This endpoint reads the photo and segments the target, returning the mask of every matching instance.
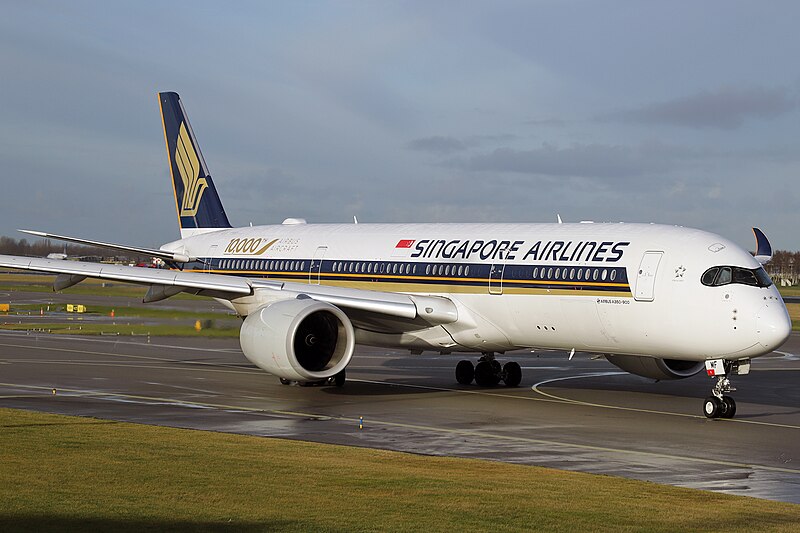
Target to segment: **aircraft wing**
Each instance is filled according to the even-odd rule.
[[[31,235],[43,238],[58,240],[85,245],[136,253],[135,254],[157,257],[166,261],[171,261],[181,263],[187,263],[194,259],[183,254],[161,250],[151,249],[98,241],[66,236],[31,230],[24,230],[22,229],[18,231]]]
[[[268,296],[265,301],[294,298],[302,295],[337,306],[347,313],[354,312],[379,317],[389,317],[417,323],[417,328],[454,322],[457,318],[457,310],[452,301],[446,298],[433,296],[412,295],[260,279],[254,279],[235,276],[104,264],[63,260],[0,255],[0,266],[24,270],[57,274],[53,289],[60,290],[76,284],[89,277],[151,286],[143,301],[148,302],[163,299],[181,292],[186,292],[232,300],[259,292]]]
[[[161,269],[157,269],[55,259],[48,259],[0,255],[0,266],[47,273],[59,274],[61,279],[57,284],[56,290],[61,290],[77,283],[88,277],[141,284],[182,287],[188,289],[195,289],[219,291],[235,295],[252,294],[252,289],[246,279],[230,276]],[[67,283],[69,277],[72,283]]]

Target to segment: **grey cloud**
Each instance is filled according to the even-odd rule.
[[[548,127],[562,127],[566,125],[566,121],[556,118],[547,118],[543,119],[532,119],[524,121],[524,124],[528,125]]]
[[[433,136],[429,137],[414,139],[407,144],[407,148],[412,150],[445,154],[462,151],[467,148],[466,144],[460,140],[452,137],[442,136]]]
[[[649,124],[665,124],[700,129],[704,128],[735,129],[742,125],[745,120],[752,118],[771,119],[792,111],[798,107],[798,98],[782,88],[769,89],[761,88],[750,89],[723,89],[713,92],[708,91],[663,102],[657,102],[633,109],[623,110],[601,116],[597,119],[602,122],[629,122]]]
[[[544,144],[539,148],[530,150],[498,149],[490,153],[474,156],[465,161],[467,169],[474,171],[490,171],[552,176],[558,177],[611,178],[629,178],[639,176],[651,171],[664,171],[671,167],[675,159],[691,156],[692,152],[681,148],[656,144],[636,147],[595,144],[576,144],[564,149],[550,144]]]
[[[488,143],[494,143],[509,142],[518,139],[517,135],[509,134],[484,134],[468,136],[462,139],[448,136],[433,136],[415,139],[407,143],[406,147],[411,150],[442,154],[449,154],[464,151],[471,148],[475,148]]]

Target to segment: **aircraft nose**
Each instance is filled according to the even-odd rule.
[[[778,348],[789,338],[792,328],[792,323],[785,306],[780,300],[776,302],[771,302],[763,306],[757,315],[756,328],[760,343],[767,349],[774,350]]]

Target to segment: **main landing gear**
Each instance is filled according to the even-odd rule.
[[[477,385],[481,387],[494,387],[502,380],[507,387],[516,387],[520,384],[522,377],[521,366],[516,362],[511,361],[502,366],[495,358],[494,354],[490,353],[485,353],[474,367],[472,362],[468,360],[462,360],[457,364],[455,372],[458,383],[465,385],[471,384],[474,380]]]
[[[314,381],[295,381],[283,378],[279,378],[281,385],[290,385],[294,383],[302,387],[332,385],[339,388],[343,387],[346,381],[346,370],[343,370],[335,375],[326,379]]]
[[[704,415],[708,418],[734,418],[736,411],[736,402],[732,397],[726,394],[736,390],[728,377],[729,374],[744,375],[749,373],[750,365],[750,360],[746,359],[735,361],[719,360],[707,360],[705,364],[707,373],[711,377],[716,377],[717,381],[710,396],[705,399],[703,406]]]

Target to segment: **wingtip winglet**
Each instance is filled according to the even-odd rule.
[[[762,264],[766,264],[772,257],[772,247],[767,237],[759,228],[753,227],[752,230],[756,240],[756,251],[754,255],[756,259]]]

